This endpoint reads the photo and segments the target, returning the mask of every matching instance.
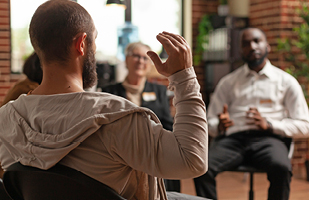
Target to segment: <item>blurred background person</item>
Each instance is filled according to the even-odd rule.
[[[26,94],[30,91],[33,90],[41,83],[42,79],[42,70],[40,64],[39,58],[35,52],[33,52],[26,60],[23,66],[23,72],[26,76],[27,77],[23,79],[18,82],[9,90],[4,99],[0,107],[4,105],[8,102],[16,99],[22,94]],[[4,189],[4,187],[2,181],[3,173],[4,173],[2,168],[0,166],[0,199],[3,200],[7,200],[11,199],[7,194]]]
[[[166,86],[148,82],[146,76],[152,67],[152,63],[146,53],[147,51],[151,50],[149,46],[144,44],[140,42],[134,42],[136,43],[131,43],[127,46],[125,51],[126,57],[125,63],[128,70],[128,73],[124,81],[121,83],[112,84],[102,88],[102,92],[106,92],[120,96],[125,98],[129,100],[135,104],[142,107],[146,107],[154,111],[160,120],[164,128],[168,130],[172,130],[173,123],[173,119],[170,113],[170,106],[168,97],[166,92]]]
[[[119,96],[123,97],[129,100],[135,104],[139,106],[148,108],[152,110],[158,117],[162,124],[165,129],[172,131],[173,127],[173,119],[170,113],[170,106],[169,99],[167,93],[166,86],[148,82],[146,77],[148,73],[152,67],[152,63],[146,52],[152,49],[149,46],[140,42],[135,42],[127,45],[125,52],[126,57],[125,62],[128,73],[124,81],[121,83],[112,84],[102,88],[102,92],[107,92]],[[180,192],[180,180],[165,180],[166,191],[173,191]]]
[[[1,105],[1,106],[5,105],[9,101],[17,99],[21,94],[26,94],[30,91],[33,90],[41,83],[42,79],[42,71],[39,58],[35,52],[33,52],[26,60],[23,67],[23,72],[26,76],[26,78],[21,80],[14,85],[8,92],[5,97]]]

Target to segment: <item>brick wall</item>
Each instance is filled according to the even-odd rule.
[[[215,14],[217,13],[217,9],[219,2],[219,0],[192,0],[192,40],[193,38],[192,44],[192,48],[193,54],[196,47],[196,38],[198,34],[198,25],[203,15],[207,14],[208,15]],[[194,66],[199,82],[201,86],[201,91],[204,97],[205,90],[204,67],[202,63],[200,65],[196,66]]]
[[[250,0],[250,26],[255,27],[261,28],[266,33],[268,41],[272,48],[269,58],[273,64],[283,69],[290,65],[286,61],[285,63],[283,56],[277,52],[277,40],[280,38],[292,37],[296,37],[292,30],[293,28],[298,26],[302,23],[302,19],[296,13],[295,9],[300,7],[300,0],[275,0],[271,1],[263,0]],[[295,50],[296,54],[298,52],[296,48]]]
[[[0,0],[0,105],[3,100],[5,95],[11,86],[19,79],[20,79],[21,75],[11,74],[10,67],[11,46],[10,33],[10,1],[8,0]]]

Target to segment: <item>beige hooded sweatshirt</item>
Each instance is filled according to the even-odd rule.
[[[176,108],[173,132],[165,130],[154,113],[148,109],[138,107],[123,98],[105,93],[97,93],[89,92],[49,95],[22,95],[16,101],[8,103],[0,109],[0,161],[4,170],[13,163],[18,162],[27,165],[47,169],[59,162],[80,171],[93,178],[109,186],[125,198],[130,199],[151,200],[156,199],[167,199],[162,178],[173,179],[183,179],[196,177],[205,173],[207,169],[208,138],[205,106],[200,93],[200,88],[193,67],[181,71],[169,77],[170,84],[169,89],[175,92],[173,103]]]

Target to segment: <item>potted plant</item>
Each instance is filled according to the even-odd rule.
[[[307,4],[302,4],[302,9],[297,9],[297,11],[304,22],[298,27],[293,28],[293,31],[296,35],[296,39],[285,38],[278,40],[278,51],[282,53],[284,57],[287,62],[292,64],[284,70],[289,73],[295,77],[300,83],[304,89],[304,93],[307,100],[309,97],[308,85],[309,75],[309,18],[309,8]],[[297,47],[301,53],[297,55],[293,52],[293,47]]]
[[[213,29],[210,19],[210,16],[208,15],[204,15],[199,23],[198,28],[198,34],[196,40],[196,48],[194,58],[194,65],[199,65],[202,59],[202,55],[203,53],[207,48],[207,46],[209,42],[209,34]]]

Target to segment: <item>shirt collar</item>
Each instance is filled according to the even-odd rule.
[[[259,76],[264,75],[269,78],[272,79],[277,78],[274,75],[272,68],[272,65],[269,60],[267,60],[265,65],[262,70],[258,73],[257,73],[249,68],[246,62],[245,65],[244,69],[246,76],[249,76],[250,74],[254,75],[252,74],[258,74]]]

